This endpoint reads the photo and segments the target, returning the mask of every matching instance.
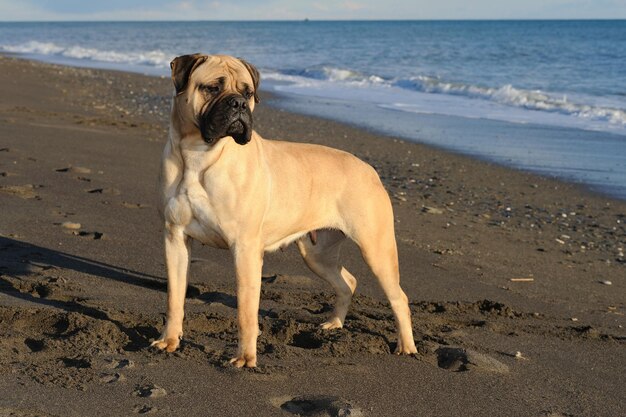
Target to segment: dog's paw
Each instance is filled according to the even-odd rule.
[[[234,358],[232,358],[229,363],[238,368],[246,367],[248,368],[252,368],[256,367],[256,356],[252,357],[247,355],[243,356],[239,356]]]
[[[174,352],[178,347],[180,343],[180,339],[178,338],[166,337],[168,338],[161,338],[152,342],[150,346],[155,347],[160,350],[164,350],[168,352]]]
[[[343,327],[343,324],[341,320],[337,317],[332,317],[334,318],[331,318],[327,321],[321,324],[320,323],[320,328],[324,330],[339,329]]]
[[[415,346],[414,342],[410,343],[404,344],[400,341],[399,340],[396,348],[394,352],[397,355],[407,355],[416,354],[417,352],[416,346]]]

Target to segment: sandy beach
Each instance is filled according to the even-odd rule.
[[[322,331],[317,328],[332,307],[333,291],[309,272],[294,247],[265,256],[260,317],[259,368],[236,370],[227,364],[237,347],[234,270],[229,253],[194,244],[186,308],[185,334],[179,351],[169,354],[147,348],[163,326],[166,304],[166,282],[156,188],[160,155],[167,135],[171,80],[121,72],[66,67],[0,56],[0,391],[0,416],[121,416],[143,414],[158,416],[617,416],[623,414],[626,382],[626,317],[626,203],[572,185],[332,122],[272,108],[267,92],[254,112],[256,130],[264,137],[323,144],[350,151],[376,168],[394,203],[402,285],[410,299],[418,355],[407,357],[394,356],[395,330],[391,309],[353,244],[346,245],[342,258],[360,283],[343,330]]]

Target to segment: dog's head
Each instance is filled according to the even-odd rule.
[[[182,131],[199,130],[205,142],[211,144],[224,137],[231,136],[240,146],[250,142],[253,126],[252,112],[255,104],[259,102],[257,91],[260,79],[256,68],[242,59],[229,56],[195,54],[179,56],[171,62],[171,75],[176,91],[175,104],[176,115]]]

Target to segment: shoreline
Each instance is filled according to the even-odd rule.
[[[375,167],[390,195],[394,208],[402,285],[409,298],[418,353],[415,357],[392,356],[395,339],[392,313],[354,244],[346,244],[341,261],[358,278],[358,289],[344,328],[328,333],[316,329],[334,303],[331,289],[307,271],[294,248],[265,255],[258,370],[235,371],[226,364],[236,348],[236,302],[232,264],[229,253],[194,244],[186,308],[185,333],[180,351],[169,355],[147,349],[150,340],[158,336],[165,310],[166,286],[161,240],[162,226],[156,212],[156,179],[169,116],[170,80],[121,72],[67,67],[0,56],[0,329],[2,333],[0,363],[0,411],[19,415],[131,415],[137,413],[205,415],[209,409],[223,416],[260,415],[293,416],[288,407],[305,402],[321,415],[332,415],[341,409],[368,416],[463,415],[614,416],[622,410],[621,389],[624,385],[625,293],[626,202],[601,196],[574,185],[338,123],[269,107],[270,95],[264,93],[254,113],[256,130],[264,137],[317,143],[347,150]]]

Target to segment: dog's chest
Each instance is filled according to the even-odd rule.
[[[169,199],[166,210],[166,217],[169,222],[183,227],[186,234],[199,241],[208,245],[223,248],[228,248],[228,239],[220,223],[219,216],[219,204],[215,204],[214,197],[206,189],[207,185],[202,181],[204,172],[194,169],[193,165],[187,165],[175,195]]]

